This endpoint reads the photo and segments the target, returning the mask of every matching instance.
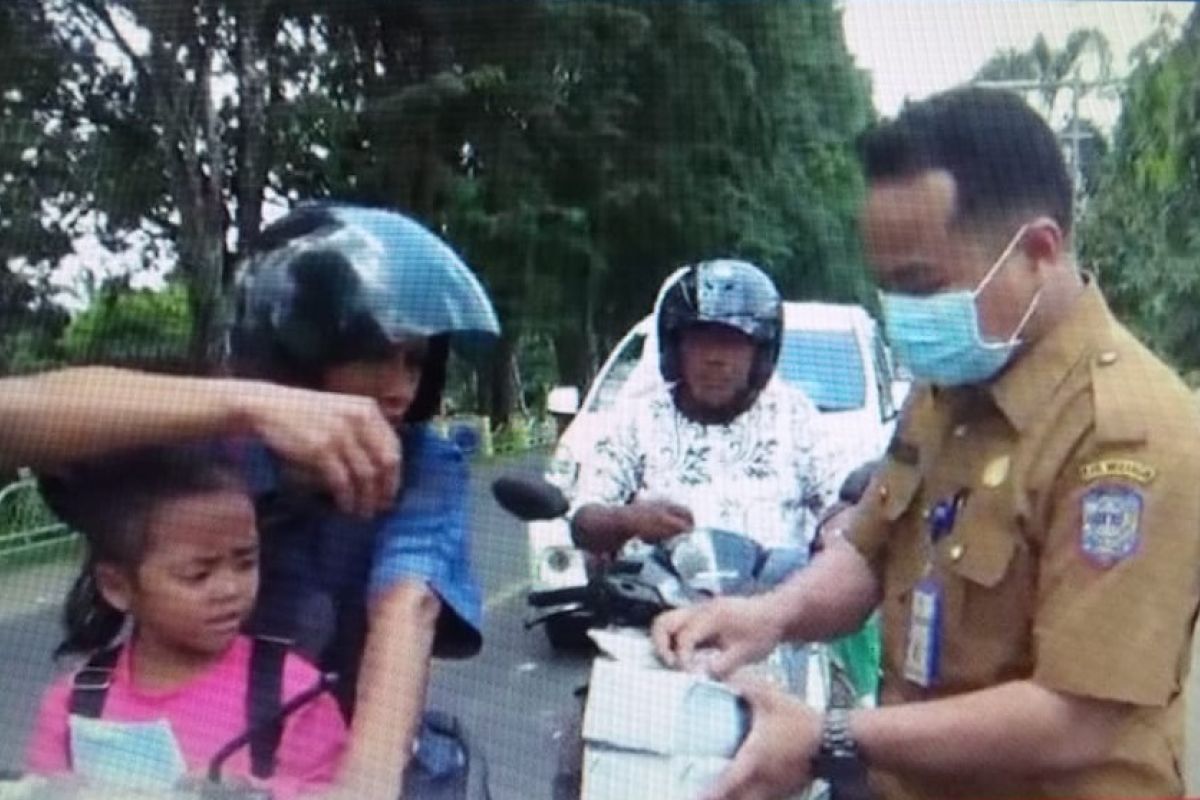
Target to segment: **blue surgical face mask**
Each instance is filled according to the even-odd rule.
[[[942,386],[958,386],[985,382],[995,376],[1010,360],[1021,342],[1020,337],[1040,299],[1041,291],[1035,294],[1017,327],[1007,341],[993,342],[983,339],[975,299],[1008,260],[1027,229],[1027,224],[1019,230],[974,290],[955,290],[924,296],[884,292],[880,293],[888,337],[900,362],[908,368],[917,379]]]
[[[69,737],[73,773],[84,777],[89,783],[132,790],[170,790],[186,773],[186,764],[171,726],[166,720],[127,723],[71,715],[69,719]]]

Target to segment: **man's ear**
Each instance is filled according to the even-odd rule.
[[[1036,219],[1028,224],[1020,246],[1027,259],[1034,265],[1057,264],[1063,255],[1066,244],[1066,237],[1060,226],[1052,218],[1043,216]]]
[[[105,601],[117,610],[126,613],[130,611],[132,600],[133,589],[131,580],[124,570],[113,564],[101,563],[96,566],[95,578],[98,590]]]

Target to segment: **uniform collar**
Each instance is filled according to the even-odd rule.
[[[996,405],[1018,431],[1023,431],[1044,409],[1049,400],[1081,359],[1107,344],[1111,339],[1111,314],[1094,278],[1085,274],[1086,286],[1066,318],[1023,353],[1019,353],[1010,367],[987,388]]]

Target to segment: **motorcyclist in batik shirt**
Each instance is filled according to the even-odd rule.
[[[570,514],[573,535],[578,546],[595,553],[615,553],[633,541],[652,543],[697,527],[717,527],[745,534],[766,547],[793,547],[807,551],[819,515],[831,502],[842,471],[827,435],[819,426],[817,409],[803,392],[775,375],[783,335],[783,307],[777,288],[762,270],[744,261],[718,260],[701,263],[671,275],[658,297],[656,320],[662,381],[639,393],[624,396],[613,411],[611,428],[599,437],[593,457],[584,464]]]

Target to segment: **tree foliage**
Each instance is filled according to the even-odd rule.
[[[1145,61],[1131,78],[1102,179],[1079,232],[1084,262],[1097,272],[1114,308],[1134,325],[1152,345],[1184,369],[1200,368],[1200,353],[1194,346],[1200,335],[1200,211],[1200,45],[1200,10],[1193,10],[1178,42],[1158,59]]]
[[[135,233],[152,239],[146,259],[176,258],[174,298],[187,298],[191,358],[211,362],[221,340],[222,312],[238,253],[255,235],[268,208],[329,196],[401,209],[441,232],[480,272],[496,300],[507,334],[477,397],[498,418],[518,401],[517,356],[552,351],[560,379],[582,384],[615,338],[650,307],[658,283],[679,264],[719,255],[749,258],[773,273],[788,296],[860,297],[866,293],[853,222],[863,187],[850,148],[872,115],[866,81],[848,54],[833,1],[761,0],[752,3],[514,0],[505,3],[392,0],[268,2],[264,0],[16,0],[0,14],[0,41],[19,44],[0,59],[0,136],[24,136],[37,158],[21,160],[22,147],[0,153],[1,198],[29,211],[12,223],[37,227],[17,234],[0,227],[0,256],[52,265],[86,227],[114,251],[129,247]]]
[[[977,82],[995,82],[1002,85],[1024,82],[1025,86],[1011,87],[1030,99],[1051,124],[1057,127],[1060,138],[1068,149],[1068,157],[1079,162],[1077,197],[1082,207],[1096,190],[1100,165],[1107,150],[1107,141],[1095,122],[1078,115],[1078,102],[1093,94],[1112,91],[1105,83],[1112,78],[1112,52],[1107,38],[1099,29],[1089,28],[1072,31],[1062,48],[1054,49],[1040,33],[1028,49],[1007,48],[996,53],[977,71],[973,80]],[[1064,96],[1069,98],[1066,108],[1061,101]]]
[[[1105,35],[1095,28],[1074,30],[1068,37],[1062,48],[1056,49],[1049,44],[1043,35],[1038,34],[1031,46],[1025,50],[1010,48],[997,53],[976,72],[975,80],[1026,80],[1037,84],[1035,92],[1044,113],[1050,115],[1057,110],[1060,97],[1072,79],[1080,78],[1080,98],[1096,90],[1088,81],[1110,79],[1112,72],[1112,60],[1111,47]]]
[[[176,283],[161,291],[131,289],[121,281],[106,284],[89,308],[74,318],[64,331],[60,343],[62,355],[69,363],[97,363],[124,364],[165,368],[184,363],[187,359],[193,323],[187,291],[183,285]]]

